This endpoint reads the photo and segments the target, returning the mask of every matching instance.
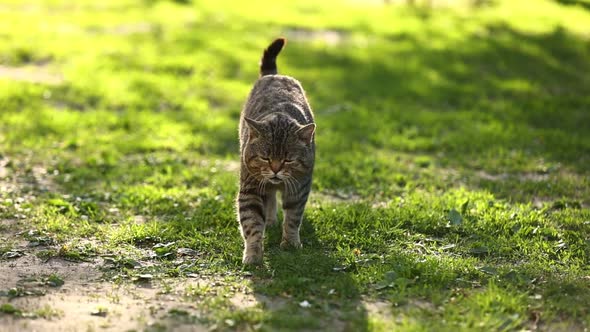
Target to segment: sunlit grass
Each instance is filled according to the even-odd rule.
[[[137,282],[138,274],[149,273],[161,280],[177,280],[196,273],[223,280],[223,286],[213,284],[185,291],[204,314],[200,319],[175,311],[169,316],[232,329],[341,330],[496,330],[588,328],[589,318],[590,196],[590,99],[590,51],[588,43],[590,12],[581,5],[564,5],[557,1],[541,0],[532,2],[492,1],[477,7],[464,0],[451,5],[436,1],[433,9],[372,1],[213,2],[167,1],[27,1],[6,1],[0,7],[0,65],[50,71],[61,81],[43,84],[3,79],[0,66],[0,175],[0,217],[23,219],[19,227],[56,242],[54,248],[39,253],[43,258],[54,257],[80,261],[111,257],[112,267],[104,276],[118,282]],[[279,60],[279,71],[300,78],[316,114],[318,150],[313,192],[302,231],[303,250],[296,252],[279,251],[280,229],[268,229],[264,267],[245,273],[240,263],[242,246],[234,211],[238,164],[237,126],[240,109],[255,78],[261,50],[278,34],[290,40]],[[256,307],[236,308],[226,298],[245,289],[261,300]],[[196,256],[183,260],[177,257],[177,249],[192,248]],[[264,304],[264,298],[283,304],[276,308]],[[9,242],[0,249],[2,255],[13,248]]]

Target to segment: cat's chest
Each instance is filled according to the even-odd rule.
[[[283,183],[274,184],[272,183],[267,183],[265,186],[266,191],[269,192],[283,191],[285,187],[285,184]]]

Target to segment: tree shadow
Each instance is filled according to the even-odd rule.
[[[590,170],[590,114],[586,112],[590,83],[586,74],[590,69],[589,47],[587,41],[559,27],[548,33],[536,34],[523,33],[503,24],[493,24],[461,40],[444,42],[449,45],[444,48],[432,46],[431,39],[444,40],[445,36],[422,37],[403,34],[391,35],[384,39],[375,38],[367,47],[357,47],[351,42],[334,48],[291,44],[283,59],[293,68],[302,68],[299,77],[306,88],[314,106],[323,137],[324,151],[323,158],[334,160],[341,154],[357,150],[386,150],[430,155],[444,167],[478,169],[494,173],[511,172],[514,165],[527,165],[538,161],[540,169],[556,166],[586,175]],[[392,138],[409,132],[403,143]],[[528,170],[532,166],[518,166]]]
[[[554,0],[558,3],[562,5],[573,6],[578,6],[583,8],[586,10],[590,10],[590,2],[583,0]]]

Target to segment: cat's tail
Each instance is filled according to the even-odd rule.
[[[278,38],[271,43],[268,48],[264,50],[262,58],[260,64],[260,76],[270,75],[274,75],[278,73],[276,63],[276,58],[282,49],[286,42],[285,38]]]

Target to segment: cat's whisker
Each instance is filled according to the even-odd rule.
[[[297,187],[297,185],[293,178],[291,178],[292,187],[293,195],[294,195],[299,191]]]
[[[283,180],[285,184],[285,191],[287,195],[290,195],[294,193],[293,183],[289,177],[284,177]]]
[[[284,178],[283,180],[285,188],[285,193],[288,195],[290,195],[292,190],[290,182],[288,178]]]
[[[291,177],[287,177],[286,179],[289,184],[289,188],[288,192],[292,195],[294,195],[296,192],[295,182],[292,180],[295,180]]]
[[[258,185],[258,191],[259,195],[264,195],[264,191],[265,191],[266,180],[263,178],[262,178]]]
[[[300,185],[300,184],[299,180],[292,176],[289,177],[292,179],[299,187]]]
[[[281,177],[281,180],[283,180],[283,185],[285,189],[285,194],[289,194],[289,190],[290,190],[289,186],[289,182],[287,178],[285,178]]]
[[[256,180],[257,180],[257,176],[248,176],[246,179],[245,185],[249,185]]]

